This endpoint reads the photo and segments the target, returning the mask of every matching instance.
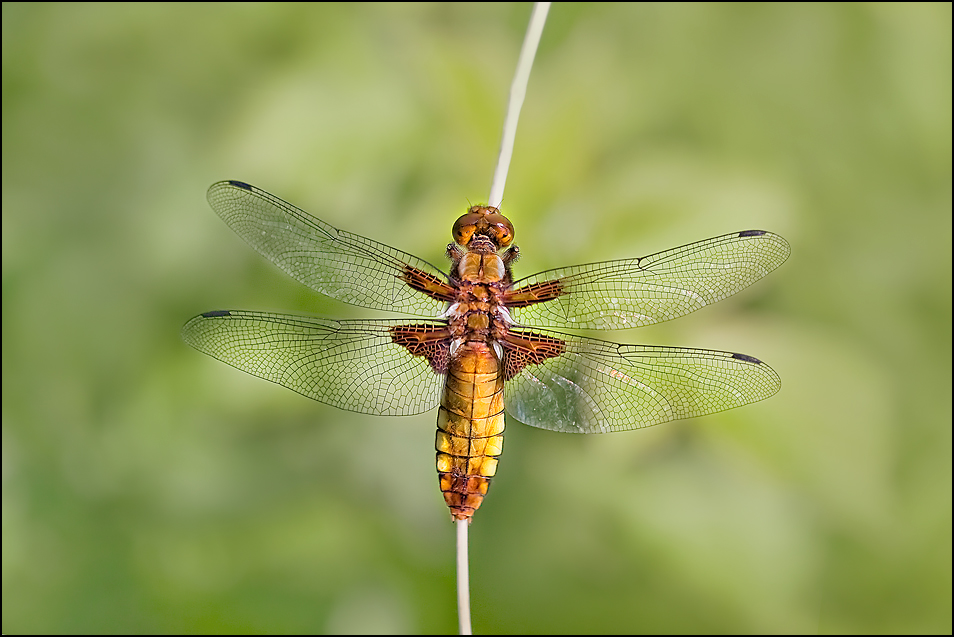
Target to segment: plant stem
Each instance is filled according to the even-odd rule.
[[[469,589],[468,542],[468,532],[469,520],[457,520],[457,581],[458,603],[459,633],[463,635],[472,635],[470,612]]]
[[[517,65],[510,91],[507,113],[505,119],[499,155],[492,182],[488,205],[498,208],[503,198],[504,188],[512,155],[518,119],[525,95],[530,72],[551,2],[537,2],[534,6]]]

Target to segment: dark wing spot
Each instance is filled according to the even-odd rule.
[[[738,233],[738,237],[749,237],[762,236],[768,233],[762,230],[749,230],[747,231],[743,231]]]
[[[230,311],[222,310],[218,310],[216,311],[212,311],[200,314],[205,318],[210,318],[231,316]]]
[[[252,186],[244,182],[235,180],[228,180],[228,183],[233,186],[246,190],[250,191],[253,189]]]
[[[733,353],[732,358],[756,364],[764,364],[760,360],[754,357],[745,354],[737,353]]]

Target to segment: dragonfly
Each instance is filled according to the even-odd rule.
[[[614,330],[650,325],[685,315],[742,290],[783,264],[791,250],[784,238],[761,229],[734,232],[643,257],[556,268],[514,281],[513,266],[519,254],[512,224],[496,207],[473,205],[455,221],[446,254],[451,265],[447,271],[381,242],[336,228],[265,191],[237,180],[214,183],[207,192],[211,208],[246,242],[289,275],[323,295],[361,307],[398,313],[410,317],[386,320],[342,320],[242,310],[219,310],[202,313],[183,325],[185,343],[232,366],[334,407],[365,414],[392,416],[419,414],[437,408],[436,461],[439,485],[454,520],[470,520],[487,493],[502,453],[505,413],[525,425],[560,432],[588,434],[630,430],[734,408],[768,398],[781,388],[780,378],[770,366],[751,355],[723,351],[618,343],[562,332],[557,329]]]

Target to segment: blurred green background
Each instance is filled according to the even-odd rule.
[[[245,179],[335,224],[440,263],[454,218],[489,192],[506,97],[531,5],[63,5],[3,3],[3,296],[3,632],[455,632],[453,528],[438,490],[433,447],[435,414],[391,419],[344,413],[232,369],[183,345],[178,330],[193,314],[212,309],[278,310],[336,317],[381,317],[313,295],[246,246],[208,209],[204,191],[216,179]],[[613,340],[741,351],[768,361],[784,379],[780,394],[755,406],[642,431],[583,437],[539,431],[511,421],[498,477],[471,530],[473,628],[479,632],[951,632],[951,5],[589,5],[553,7],[529,85],[504,203],[523,253],[517,275],[562,265],[637,256],[731,231],[762,227],[786,236],[794,252],[784,267],[742,294],[672,323],[604,336]]]

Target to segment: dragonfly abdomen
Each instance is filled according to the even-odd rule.
[[[462,343],[449,363],[445,387],[439,410],[436,440],[436,461],[441,490],[455,520],[469,519],[481,503],[496,469],[498,457],[502,452],[504,421],[503,380],[500,363],[492,348],[486,342],[475,341]]]

